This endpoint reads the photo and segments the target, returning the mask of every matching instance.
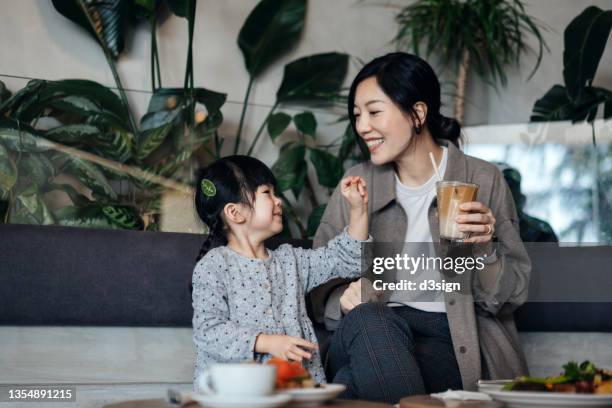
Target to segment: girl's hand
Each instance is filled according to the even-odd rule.
[[[474,201],[461,204],[459,208],[470,213],[459,215],[454,219],[459,225],[461,231],[470,233],[470,237],[464,240],[463,242],[484,244],[492,242],[492,237],[495,231],[495,219],[490,208],[479,202]]]
[[[306,350],[317,350],[319,346],[301,338],[284,335],[273,335],[261,333],[257,338],[255,348],[255,352],[267,353],[273,356],[286,360],[301,361],[304,359],[312,359],[312,354]]]
[[[368,202],[368,194],[365,180],[358,176],[350,176],[341,180],[341,192],[344,197],[349,203],[350,207],[353,209],[361,209],[366,207]]]

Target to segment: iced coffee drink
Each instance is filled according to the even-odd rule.
[[[453,181],[441,181],[436,183],[437,193],[437,203],[439,223],[440,237],[447,240],[456,241],[465,239],[469,237],[469,233],[460,231],[455,220],[456,216],[467,212],[460,210],[459,206],[463,203],[475,201],[477,196],[479,186],[476,184]]]

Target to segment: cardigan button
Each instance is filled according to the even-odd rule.
[[[465,354],[467,350],[465,346],[461,346],[459,347],[459,351],[461,354]]]
[[[270,285],[266,282],[267,283],[263,283],[262,286],[264,289],[269,289],[270,287]]]
[[[450,299],[448,302],[448,304],[452,306],[453,305],[455,304],[455,299]]]

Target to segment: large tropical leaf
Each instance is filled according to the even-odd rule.
[[[103,47],[108,49],[113,57],[117,58],[124,48],[125,26],[129,15],[130,17],[132,1],[120,0],[52,0],[53,5],[56,10],[64,16],[88,31]],[[86,14],[83,9],[82,4],[85,6]]]
[[[307,173],[307,165],[305,158],[306,146],[302,144],[296,144],[288,143],[282,147],[278,159],[273,166],[272,170],[277,180],[277,189],[281,192],[291,189],[297,199],[304,186]]]
[[[604,11],[595,6],[588,7],[567,26],[564,35],[564,80],[570,97],[573,101],[580,102],[582,98],[584,86],[591,85],[607,42],[612,25],[612,10]]]
[[[45,132],[45,137],[50,140],[67,145],[73,145],[90,141],[97,137],[100,133],[100,129],[92,125],[80,124],[59,126]]]
[[[31,80],[27,86],[18,92],[4,104],[0,112],[6,116],[13,117],[22,121],[29,122],[43,115],[48,108],[53,108],[62,111],[79,114],[86,118],[92,115],[101,115],[121,126],[128,128],[128,114],[121,101],[117,95],[102,85],[92,81],[84,80],[71,80],[53,81]]]
[[[313,113],[308,111],[295,115],[293,119],[297,129],[302,133],[311,137],[314,138],[316,133],[317,126],[317,122],[315,117]]]
[[[319,184],[325,187],[334,188],[338,185],[344,173],[342,162],[336,157],[324,150],[311,148],[309,153],[310,159],[314,166],[316,171]]]
[[[115,225],[123,229],[142,230],[144,227],[144,222],[135,208],[131,206],[119,205],[107,205],[102,208],[103,214]]]
[[[291,116],[283,112],[279,112],[271,115],[267,121],[267,129],[270,136],[273,141],[282,134],[291,122]]]
[[[56,173],[56,170],[53,164],[47,157],[42,154],[23,154],[19,161],[19,170],[23,177],[27,177],[29,181],[40,188],[46,184]]]
[[[537,100],[534,105],[532,115],[530,119],[535,122],[544,121],[553,121],[570,120],[574,122],[585,120],[592,121],[597,111],[598,105],[605,101],[608,94],[612,100],[612,94],[608,91],[597,92],[592,88],[584,88],[582,99],[579,104],[575,104],[569,97],[566,88],[560,85],[555,85],[541,98]]]
[[[100,156],[111,159],[115,161],[125,163],[131,158],[133,149],[133,138],[131,134],[122,130],[110,130],[98,134],[97,137],[88,144],[93,147],[94,151],[99,152]]]
[[[64,165],[67,172],[75,176],[78,180],[95,193],[100,196],[112,199],[116,199],[117,195],[111,186],[103,173],[96,165],[78,157],[61,154],[61,156],[66,157],[67,161]]]
[[[170,131],[174,126],[172,122],[166,124],[156,128],[149,129],[143,132],[142,131],[140,142],[137,147],[136,158],[139,160],[143,160],[147,157],[165,141]]]
[[[261,0],[249,15],[240,31],[238,38],[238,44],[243,54],[246,68],[251,77],[256,77],[287,50],[296,44],[303,29],[306,11],[306,0]]]
[[[339,53],[324,53],[301,58],[290,63],[285,66],[282,82],[277,92],[277,101],[282,103],[298,101],[303,101],[316,100],[314,101],[328,100],[336,95],[340,90],[346,76],[348,68],[348,55]]]
[[[54,213],[59,224],[65,226],[88,228],[112,229],[116,229],[120,228],[110,221],[108,217],[105,216],[100,205],[96,204],[91,204],[84,206],[70,206],[64,207]]]
[[[18,175],[17,168],[14,162],[7,149],[0,143],[0,194],[5,193],[12,189],[15,184],[17,180]]]
[[[0,142],[2,142],[7,149],[19,152],[41,152],[49,149],[49,142],[43,138],[40,132],[25,124],[21,124],[11,121],[0,121]]]
[[[18,193],[15,198],[16,208],[11,217],[11,222],[16,223],[21,223],[45,225],[54,224],[55,221],[52,213],[42,199],[39,189],[36,185],[31,185],[24,190]]]

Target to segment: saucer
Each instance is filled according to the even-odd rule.
[[[246,407],[255,408],[272,408],[281,407],[285,405],[291,400],[291,396],[284,394],[274,394],[266,396],[228,396],[197,394],[191,394],[190,398],[198,402],[199,405],[204,408],[242,408]]]
[[[346,386],[342,384],[324,384],[316,388],[298,388],[278,390],[276,395],[286,395],[291,397],[292,401],[292,407],[297,407],[302,408],[319,406],[326,401],[334,398],[346,389]]]

